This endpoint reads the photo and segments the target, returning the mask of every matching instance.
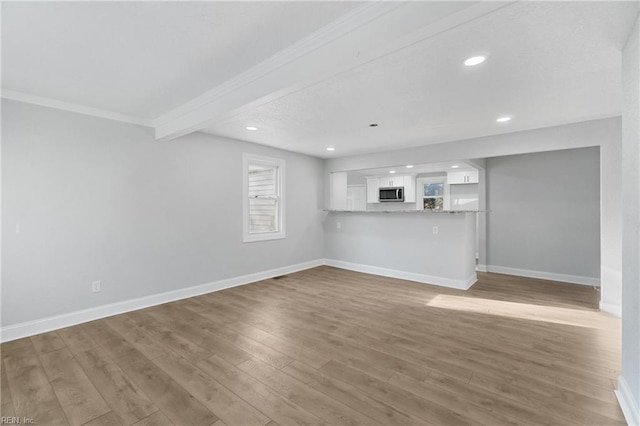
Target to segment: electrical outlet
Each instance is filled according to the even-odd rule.
[[[94,281],[93,283],[92,281],[91,288],[92,292],[96,293],[101,291],[101,281]]]
[[[439,229],[438,226],[433,226],[432,231],[434,235],[436,235],[439,233]]]

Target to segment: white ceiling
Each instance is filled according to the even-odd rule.
[[[442,173],[450,171],[458,171],[473,170],[478,168],[464,161],[451,161],[447,162],[438,162],[423,164],[412,164],[410,168],[406,168],[406,165],[398,165],[391,167],[387,167],[371,169],[366,169],[354,171],[350,171],[349,173],[355,173],[366,176],[377,176],[390,174],[390,171],[394,171],[397,175],[416,175],[430,173]]]
[[[67,2],[47,1],[43,2],[2,2],[2,88],[142,118],[153,119],[168,112],[274,54],[356,7],[358,3],[326,2]]]
[[[5,97],[59,105],[63,108],[106,116],[113,112],[134,119],[147,119],[159,138],[169,139],[197,130],[324,157],[332,157],[429,144],[619,115],[621,106],[620,51],[637,14],[639,2],[411,2],[407,3],[285,2],[84,2],[2,3],[2,90]],[[464,58],[479,52],[488,53],[488,60],[476,68],[463,67]],[[499,125],[495,118],[511,114],[514,120]],[[244,129],[248,125],[258,126],[258,132]],[[329,144],[337,149],[330,154],[325,149]]]

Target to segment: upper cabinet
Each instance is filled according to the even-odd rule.
[[[380,179],[376,177],[371,177],[366,179],[366,199],[367,203],[379,203],[379,195]]]
[[[478,170],[466,170],[462,171],[448,172],[447,175],[447,182],[449,185],[460,184],[470,184],[479,183],[479,175]]]
[[[330,178],[330,210],[347,210],[347,172],[337,172],[335,173],[331,173]]]
[[[480,175],[484,176],[484,172],[476,168],[475,162],[460,160],[422,164],[399,165],[372,169],[354,170],[343,172],[332,172],[329,184],[330,192],[329,208],[333,210],[364,211],[433,210],[479,210]],[[383,202],[380,201],[380,194],[382,189],[388,189],[383,194]],[[403,189],[403,198],[399,198],[400,194],[399,188]]]
[[[404,181],[405,176],[393,175],[383,177],[379,178],[379,186],[382,187],[401,187],[405,186],[405,179]]]
[[[405,175],[393,175],[395,176],[373,177],[367,177],[367,203],[379,203],[379,189],[389,187],[404,187],[404,203],[412,203],[416,202],[416,196],[415,179],[413,176]]]
[[[415,177],[411,176],[403,176],[403,180],[405,203],[416,203],[416,196]]]

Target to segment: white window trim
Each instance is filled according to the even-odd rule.
[[[246,153],[243,153],[243,165],[242,169],[243,177],[243,212],[242,216],[243,228],[243,243],[281,239],[286,238],[285,227],[285,198],[285,160],[276,158]],[[249,209],[248,186],[248,168],[250,163],[260,163],[273,166],[277,166],[278,170],[277,185],[277,191],[279,199],[278,224],[278,231],[274,232],[249,233]]]
[[[423,205],[423,185],[426,183],[444,183],[444,193],[441,197],[443,198],[443,210],[450,210],[450,191],[449,186],[447,183],[446,176],[439,177],[421,177],[417,179],[416,184],[416,192],[417,210],[424,210]],[[438,198],[436,197],[426,197],[429,198]]]

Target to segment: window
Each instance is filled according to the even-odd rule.
[[[285,164],[284,160],[244,153],[243,158],[243,242],[261,241],[285,237],[284,222],[284,174]]]
[[[431,210],[436,210],[440,211],[446,209],[447,193],[447,189],[445,183],[445,177],[434,177],[430,178],[418,178],[418,188],[419,202],[418,209]]]

